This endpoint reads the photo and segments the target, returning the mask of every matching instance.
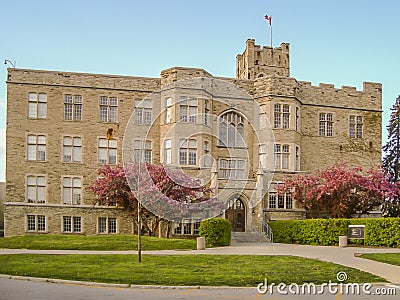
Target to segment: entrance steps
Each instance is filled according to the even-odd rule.
[[[231,242],[232,244],[236,243],[245,242],[271,242],[263,232],[252,231],[254,232],[232,232],[231,235]]]

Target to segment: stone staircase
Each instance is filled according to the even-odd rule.
[[[232,232],[231,235],[231,242],[232,244],[244,242],[271,242],[263,232],[258,232],[254,231],[252,232]]]

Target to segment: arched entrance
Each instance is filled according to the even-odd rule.
[[[245,208],[244,204],[240,198],[236,196],[236,197],[232,198],[228,203],[228,208],[225,212],[225,218],[231,222],[232,226],[232,231],[237,232],[244,232],[245,230],[245,225],[246,221],[245,214]]]

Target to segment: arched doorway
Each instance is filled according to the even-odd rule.
[[[245,225],[246,221],[245,214],[245,208],[244,204],[240,198],[236,196],[236,197],[232,198],[228,203],[228,208],[225,212],[225,218],[231,222],[232,226],[232,231],[237,232],[244,232],[245,230]]]

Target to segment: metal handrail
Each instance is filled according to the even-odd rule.
[[[273,232],[271,228],[268,224],[267,222],[263,221],[263,225],[262,227],[263,231],[267,238],[272,244],[273,242]]]

